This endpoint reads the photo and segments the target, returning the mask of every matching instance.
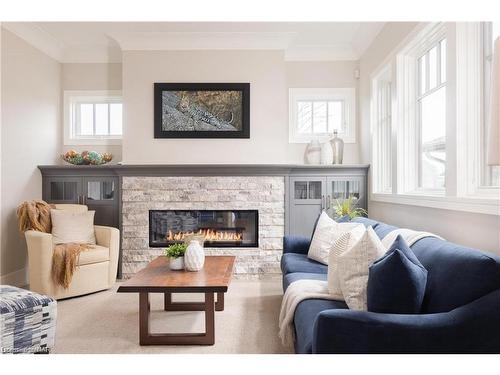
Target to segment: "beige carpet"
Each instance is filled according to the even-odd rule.
[[[59,301],[58,310],[55,353],[165,353],[188,354],[211,353],[215,354],[234,353],[242,354],[251,353],[291,353],[290,349],[284,348],[277,336],[279,311],[282,295],[281,280],[233,280],[225,299],[225,310],[215,314],[215,346],[139,346],[138,341],[138,293],[116,293],[117,286],[113,289],[85,296]],[[151,294],[151,307],[152,311],[151,326],[152,332],[202,332],[204,328],[204,314],[200,312],[163,312],[163,294]],[[203,299],[201,295],[174,295],[174,301],[186,300],[190,297],[196,296],[198,301]]]

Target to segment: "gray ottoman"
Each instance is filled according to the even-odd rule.
[[[5,285],[0,285],[0,346],[2,353],[48,353],[50,349],[54,346],[57,310],[57,302],[52,298],[26,290],[11,286]]]

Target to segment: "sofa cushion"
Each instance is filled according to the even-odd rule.
[[[346,309],[348,308],[345,302],[340,301],[317,299],[308,299],[299,303],[296,309],[294,317],[294,321],[296,337],[295,346],[295,353],[304,354],[312,353],[312,345],[315,321],[319,313],[325,310],[336,309]]]
[[[289,285],[295,281],[304,279],[311,280],[317,280],[326,281],[327,279],[327,274],[319,273],[311,273],[298,272],[294,273],[290,273],[284,276],[283,279],[283,290],[287,289]]]
[[[416,242],[411,248],[421,263],[428,270],[426,291],[422,307],[422,313],[430,313],[445,312],[469,303],[491,292],[500,288],[500,258],[474,249],[454,244],[437,238],[427,237]]]
[[[81,252],[79,258],[77,265],[81,266],[83,265],[97,263],[107,261],[109,261],[109,248],[97,245],[94,245],[94,247],[90,249]]]
[[[281,268],[283,275],[296,272],[314,273],[327,274],[327,266],[315,261],[308,258],[305,254],[290,253],[286,253],[282,255],[281,262]]]
[[[427,271],[413,253],[400,234],[398,236],[384,256],[376,261],[370,266],[367,293],[367,305],[368,311],[380,313],[411,314],[416,314],[420,312],[425,292],[427,276]]]
[[[389,233],[394,230],[398,229],[398,227],[397,227],[383,223],[379,223],[374,229],[375,233],[377,234],[380,239],[382,239]]]
[[[356,217],[352,219],[351,218],[351,222],[355,222],[364,224],[366,226],[364,227],[372,226],[375,230],[375,227],[380,223],[377,221],[373,220],[366,217]]]

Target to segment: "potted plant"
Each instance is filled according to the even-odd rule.
[[[169,259],[169,265],[171,270],[180,270],[184,269],[184,256],[187,246],[185,243],[181,243],[177,244],[174,244],[165,249],[165,254]]]
[[[357,203],[357,198],[353,196],[349,196],[348,198],[341,200],[336,199],[336,203],[334,204],[332,208],[334,212],[336,218],[339,218],[347,216],[351,219],[361,216],[367,216],[367,212],[364,208],[356,207]]]

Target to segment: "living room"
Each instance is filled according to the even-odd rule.
[[[404,9],[391,15],[365,10],[360,16],[354,3],[341,18],[294,4],[284,16],[277,6],[260,4],[251,12],[220,10],[198,2],[200,17],[189,13],[188,3],[176,5],[168,17],[135,13],[137,6],[128,4],[118,17],[110,9],[98,18],[69,9],[45,15],[35,1],[28,12],[13,5],[1,20],[1,265],[2,353],[81,354],[164,354],[177,361],[175,354],[281,354],[281,362],[296,357],[308,364],[318,354],[500,354],[500,23],[492,19],[492,4],[481,0],[482,7],[447,10],[438,8],[432,16]],[[327,364],[342,358],[325,356],[315,366]],[[447,364],[444,355],[429,358]]]

